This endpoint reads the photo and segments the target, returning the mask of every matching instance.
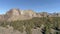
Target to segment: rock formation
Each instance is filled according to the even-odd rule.
[[[35,17],[47,17],[49,14],[49,17],[58,17],[56,16],[60,17],[60,14],[58,13],[51,13],[43,12],[37,13],[32,10],[22,10],[14,8],[15,9],[12,9],[8,11],[7,12],[6,14],[2,15],[0,15],[0,22],[3,21],[13,21],[20,20],[24,20],[31,19]],[[0,25],[0,34],[26,34],[26,31],[25,31],[22,33],[16,30],[17,31],[13,31],[13,27],[9,26],[8,28],[2,27]],[[36,29],[32,29],[32,34],[42,34],[42,28],[44,28],[44,25],[40,26],[42,27]],[[56,31],[54,29],[50,30],[52,31],[52,33]],[[60,29],[60,28],[59,27],[59,29]]]
[[[14,9],[10,9],[10,10],[5,13],[7,14],[1,15],[0,16],[0,20],[2,21],[6,20],[7,21],[12,21],[19,20],[23,20],[30,19],[34,17],[44,17],[42,16],[46,17],[48,15],[51,17],[56,17],[57,15],[57,13],[52,13],[50,14],[46,12],[43,12],[37,13],[32,10],[22,10],[15,8]],[[59,13],[58,16],[60,16]]]

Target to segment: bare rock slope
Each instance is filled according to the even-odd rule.
[[[4,20],[9,21],[21,20],[24,20],[34,18],[32,17],[37,17],[36,11],[35,13],[33,10],[22,10],[16,9],[12,9],[10,10],[5,14],[2,16],[0,16],[0,20],[2,18],[4,18]]]

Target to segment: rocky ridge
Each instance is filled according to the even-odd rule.
[[[46,12],[37,13],[32,10],[22,10],[14,8],[15,9],[12,9],[8,11],[7,12],[6,14],[2,15],[0,15],[0,21],[6,21],[4,20],[8,21],[12,21],[19,20],[23,20],[30,19],[34,17],[42,17],[42,16],[46,17],[48,15],[51,17],[56,17],[57,15],[60,16],[60,15],[56,13],[50,14]]]

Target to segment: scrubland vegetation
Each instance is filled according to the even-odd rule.
[[[36,17],[29,20],[24,20],[18,21],[20,20],[10,22],[4,21],[5,22],[0,22],[0,26],[7,27],[7,25],[9,25],[13,27],[15,31],[16,30],[19,30],[17,31],[23,32],[25,27],[25,31],[28,33],[26,34],[31,34],[32,32],[31,31],[32,27],[33,29],[37,29],[37,26],[39,29],[42,24],[44,25],[43,31],[44,29],[44,33],[42,34],[51,34],[51,29],[52,29],[56,30],[55,34],[60,34],[60,21],[60,17],[50,17],[46,16],[48,17],[42,17],[40,18]],[[57,32],[58,30],[59,32]]]

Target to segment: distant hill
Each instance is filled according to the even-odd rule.
[[[5,13],[7,14],[1,15],[0,16],[0,21],[10,21],[21,20],[25,20],[30,19],[34,17],[44,17],[42,16],[46,17],[48,14],[50,18],[51,17],[57,17],[57,15],[60,16],[60,14],[58,13],[51,13],[43,12],[37,13],[32,10],[22,10],[14,8],[15,9],[10,9],[10,10]]]

